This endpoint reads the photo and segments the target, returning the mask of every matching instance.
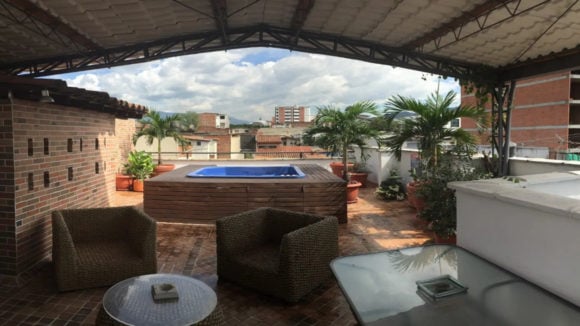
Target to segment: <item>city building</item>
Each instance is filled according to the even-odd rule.
[[[526,78],[517,81],[512,105],[510,141],[519,147],[546,147],[552,152],[580,151],[580,71],[565,71]],[[461,101],[463,105],[475,105],[476,101],[474,94],[467,94],[462,90]],[[460,125],[465,129],[475,133],[477,130],[474,122],[464,118]],[[489,144],[488,134],[479,135],[481,144]]]
[[[229,131],[230,123],[229,116],[225,114],[217,113],[199,113],[198,115],[199,119],[197,128],[196,132],[213,132],[223,130]]]
[[[276,106],[275,109],[275,115],[272,119],[272,125],[294,125],[297,123],[308,123],[313,120],[310,112],[310,108],[302,106]]]

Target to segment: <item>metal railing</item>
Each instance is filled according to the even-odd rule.
[[[297,160],[320,159],[330,159],[338,157],[329,152],[314,151],[302,152],[265,152],[259,151],[261,152],[161,152],[161,158],[164,160],[189,160],[194,161],[198,160],[202,161],[209,160]],[[154,159],[157,159],[157,152],[146,152],[152,155]]]

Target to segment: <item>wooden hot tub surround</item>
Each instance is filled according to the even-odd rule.
[[[322,215],[336,216],[340,223],[347,223],[346,182],[320,166],[313,164],[295,164],[307,175],[303,178],[289,179],[208,178],[188,178],[187,174],[206,166],[194,165],[186,166],[145,181],[144,204],[145,212],[160,222],[213,223],[218,218],[242,212],[260,207],[273,207]]]

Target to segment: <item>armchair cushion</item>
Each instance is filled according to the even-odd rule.
[[[295,302],[326,280],[331,274],[329,264],[338,254],[338,223],[335,217],[310,214],[272,208],[261,208],[254,210],[216,220],[218,276],[266,294],[275,296],[290,302]]]
[[[156,222],[144,213],[133,207],[126,207],[77,209],[54,211],[52,215],[53,229],[53,259],[58,289],[63,291],[111,285],[119,281],[133,276],[157,272],[156,253]]]

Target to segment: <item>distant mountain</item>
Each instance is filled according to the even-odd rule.
[[[244,124],[251,124],[252,122],[235,118],[231,116],[229,117],[230,121],[230,124],[237,124],[235,125]],[[177,114],[173,112],[168,112],[158,111],[161,117],[164,118],[168,116],[171,116]]]
[[[230,124],[237,125],[251,124],[253,122],[251,122],[244,120],[238,119],[231,116],[229,117],[230,121]]]

